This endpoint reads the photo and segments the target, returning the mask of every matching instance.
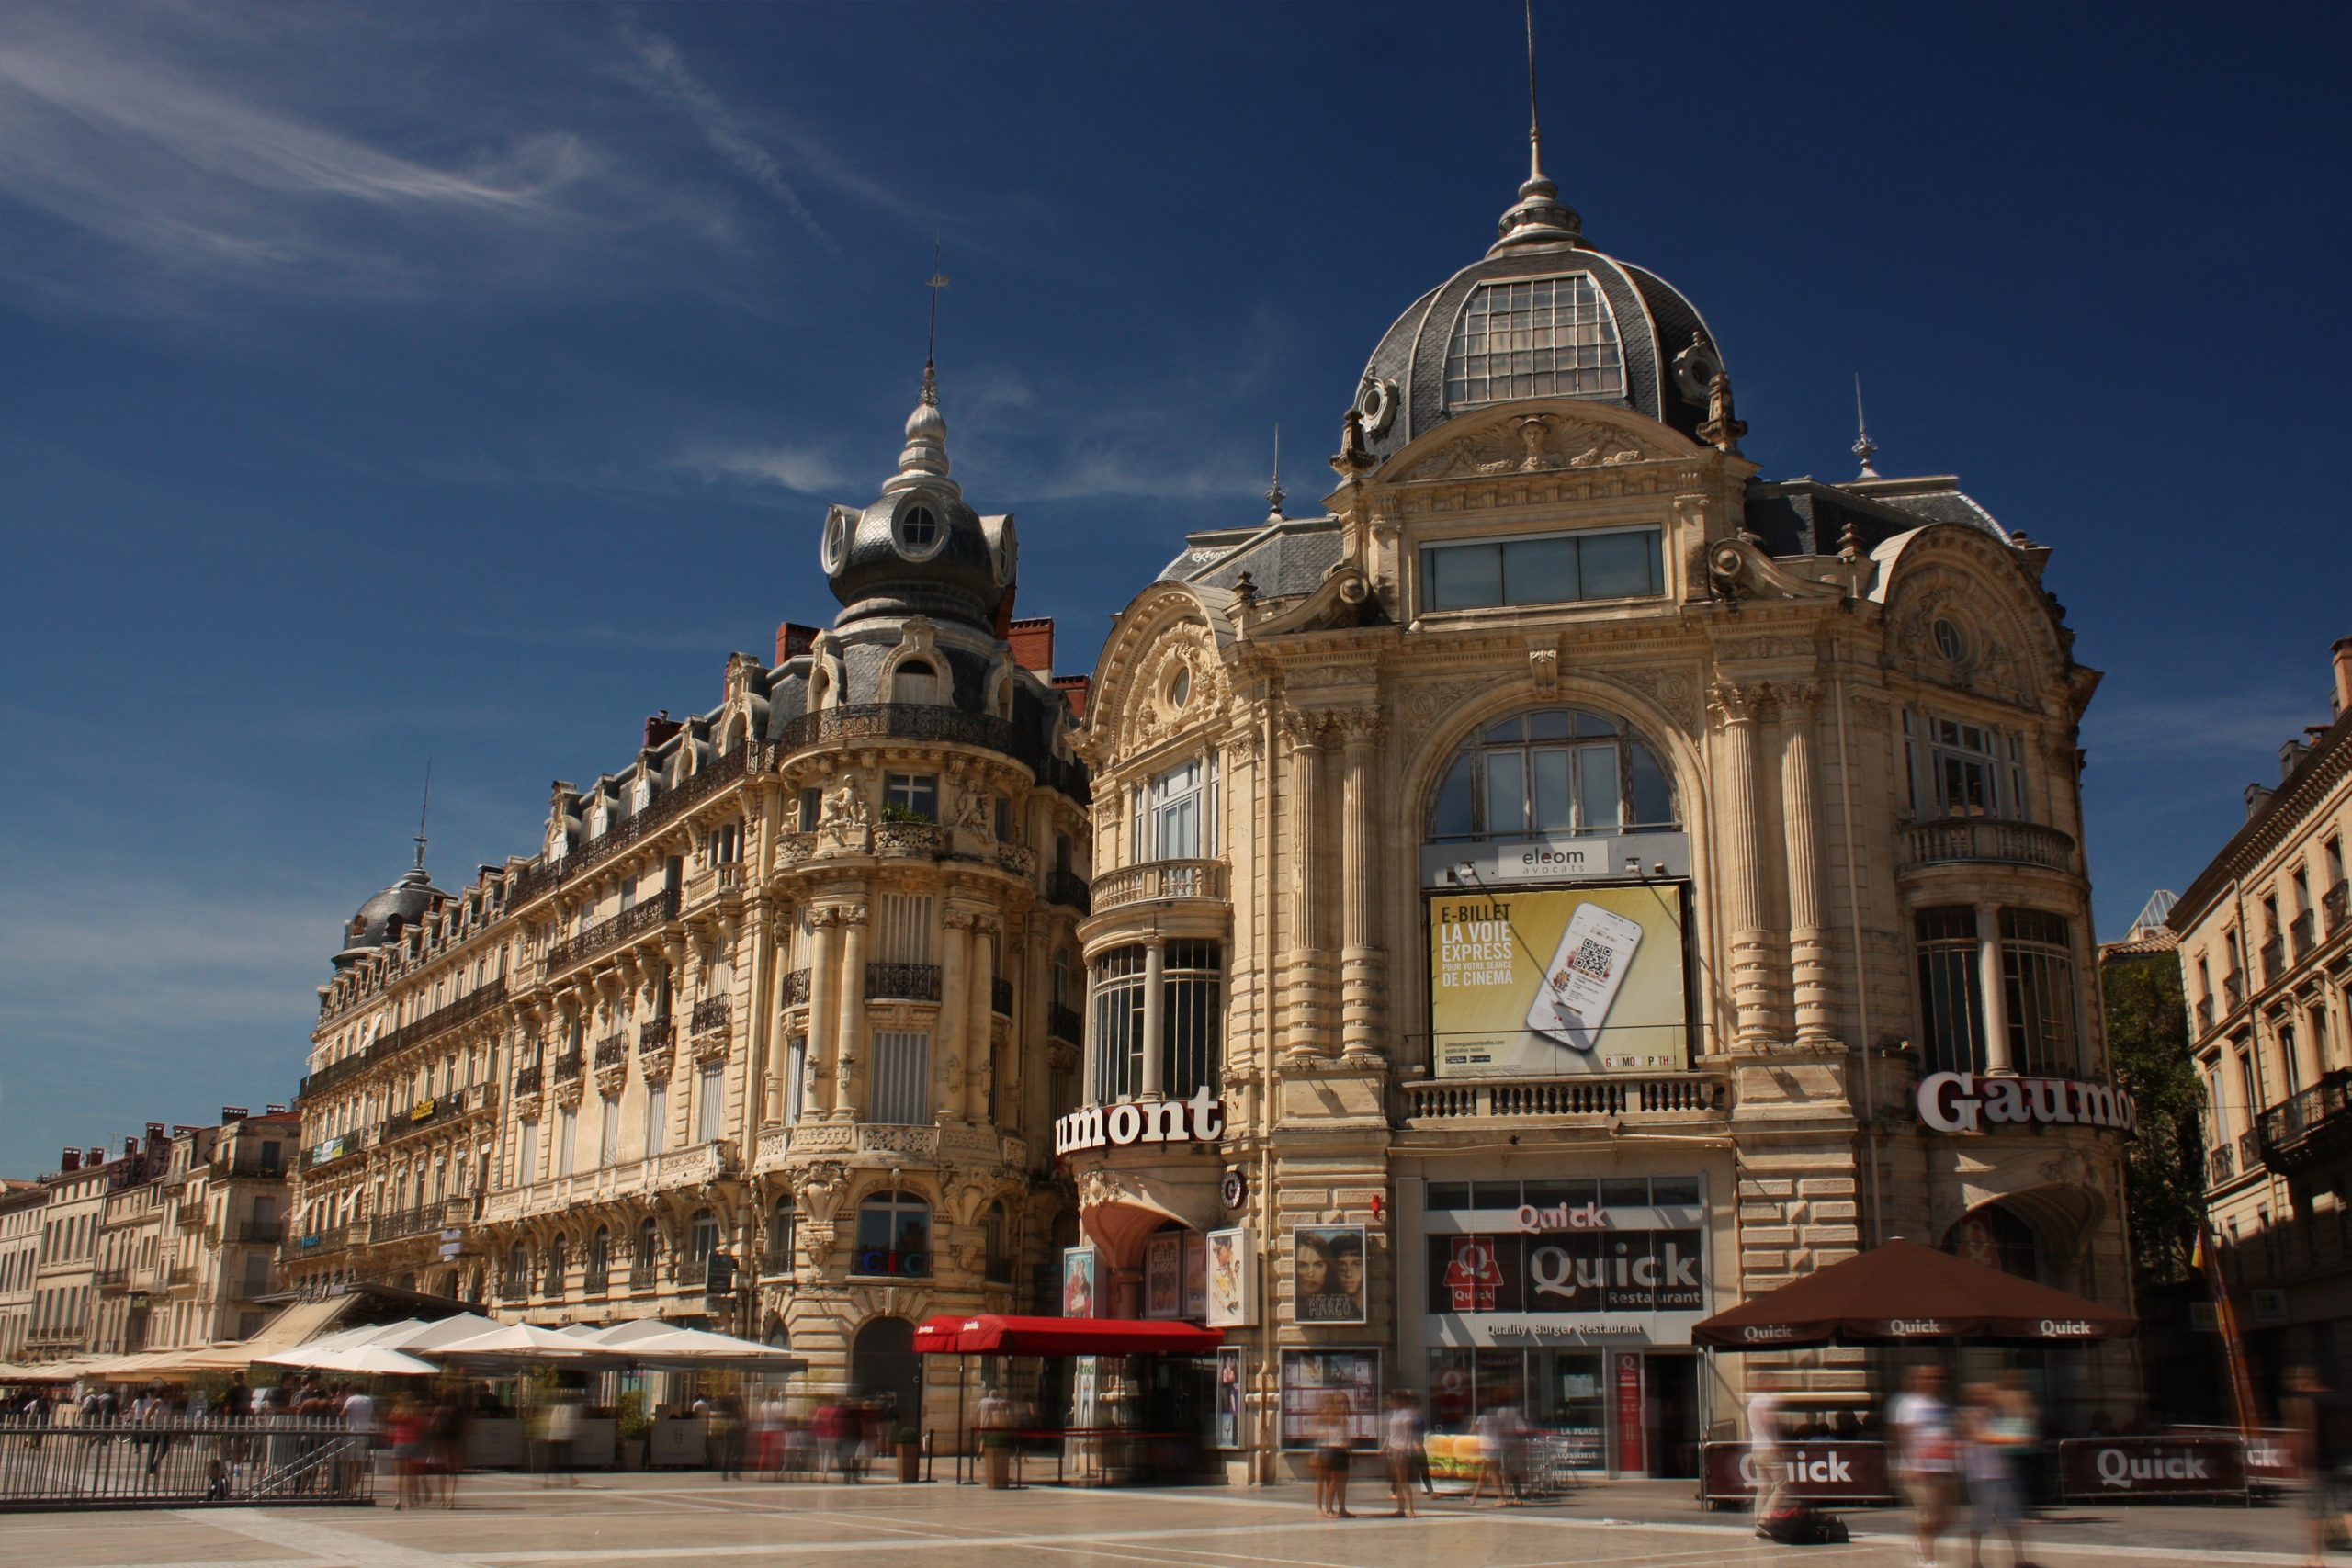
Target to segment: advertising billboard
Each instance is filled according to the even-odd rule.
[[[1686,1070],[1690,1061],[1683,885],[1656,882],[1633,886],[1488,889],[1433,895],[1429,903],[1433,1073],[1437,1077],[1550,1077]]]

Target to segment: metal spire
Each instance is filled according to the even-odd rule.
[[[1274,426],[1272,479],[1266,496],[1270,505],[1267,519],[1269,523],[1283,519],[1283,505],[1286,493],[1280,479],[1280,424]]]
[[[429,816],[430,781],[433,761],[428,758],[420,812],[419,830],[413,840],[415,845],[415,870],[420,874],[424,872],[427,841],[427,823]]]
[[[1850,449],[1860,460],[1860,468],[1858,479],[1871,479],[1883,478],[1871,464],[1878,448],[1869,436],[1863,412],[1862,397],[1859,371],[1854,376],[1857,412],[1858,436]]]
[[[1540,136],[1540,117],[1538,112],[1535,50],[1532,25],[1532,0],[1524,0],[1524,6],[1528,78],[1528,94],[1530,100],[1531,180],[1542,179]]]
[[[936,329],[940,292],[952,281],[941,271],[942,250],[939,241],[934,242],[934,274],[925,282],[932,293],[922,401],[936,405],[935,372]]]
[[[1532,0],[1523,0],[1530,108],[1530,173],[1519,191],[1517,202],[1503,214],[1498,223],[1498,236],[1488,254],[1515,244],[1581,244],[1581,217],[1559,198],[1557,186],[1544,175],[1542,166]]]

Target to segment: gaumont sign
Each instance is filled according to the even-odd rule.
[[[2068,1497],[2142,1497],[2244,1495],[2248,1483],[2243,1444],[2233,1437],[2227,1438],[2100,1438],[2068,1440],[2058,1444],[2064,1490]]]
[[[1917,1113],[1924,1127],[1941,1133],[1972,1133],[2000,1125],[2035,1123],[2054,1125],[2074,1124],[2117,1129],[2128,1134],[2136,1128],[2136,1106],[2128,1092],[2105,1085],[2071,1080],[1939,1072],[1923,1077],[1917,1090]]]
[[[1703,1446],[1703,1495],[1709,1501],[1749,1498],[1760,1493],[1776,1470],[1789,1495],[1810,1500],[1851,1503],[1887,1499],[1891,1496],[1884,1445],[1872,1442],[1793,1443],[1776,1451],[1759,1451],[1747,1443],[1710,1443]]]
[[[1204,1089],[1193,1099],[1088,1107],[1056,1120],[1055,1128],[1057,1156],[1107,1146],[1123,1147],[1139,1144],[1215,1142],[1226,1131],[1227,1118],[1223,1104]]]

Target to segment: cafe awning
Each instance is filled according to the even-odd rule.
[[[1744,1351],[1823,1344],[1871,1345],[1951,1340],[2040,1345],[2130,1337],[2137,1332],[2138,1319],[2116,1308],[1915,1243],[1897,1239],[1807,1275],[1698,1323],[1691,1331],[1695,1344]]]
[[[923,1354],[987,1354],[1025,1356],[1122,1355],[1142,1353],[1205,1354],[1222,1345],[1223,1331],[1175,1321],[1019,1316],[998,1314],[944,1314],[928,1319],[915,1330],[914,1349]]]

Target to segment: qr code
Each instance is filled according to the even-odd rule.
[[[1614,955],[1613,949],[1591,939],[1585,939],[1580,943],[1568,966],[1573,969],[1604,981],[1610,975]]]

